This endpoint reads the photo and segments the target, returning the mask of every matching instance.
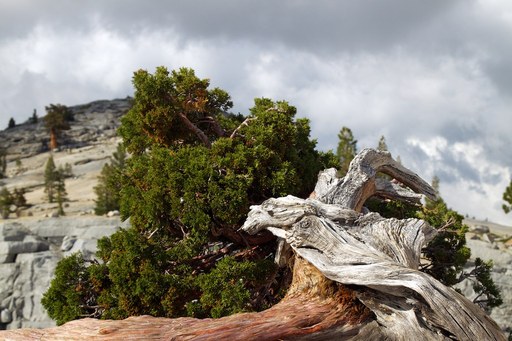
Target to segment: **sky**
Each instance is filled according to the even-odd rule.
[[[298,108],[298,117],[307,117],[311,120],[312,136],[318,140],[318,150],[336,149],[340,129],[344,126],[351,128],[357,140],[358,149],[377,146],[380,136],[385,136],[389,151],[406,166],[430,182],[434,175],[439,177],[441,195],[450,207],[465,215],[512,226],[512,215],[505,215],[501,209],[503,191],[511,181],[512,147],[512,2],[508,0],[279,0],[176,0],[172,1],[98,0],[0,0],[0,129],[6,127],[11,116],[19,123],[28,119],[35,108],[39,116],[44,116],[47,104],[58,103],[70,106],[100,99],[122,98],[134,94],[131,80],[134,70],[145,69],[153,73],[157,66],[166,66],[169,70],[191,66],[200,78],[210,78],[212,86],[222,88],[230,93],[235,105],[233,111],[247,115],[255,97],[264,97],[287,101]]]

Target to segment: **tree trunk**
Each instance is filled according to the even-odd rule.
[[[406,185],[418,193],[434,198],[434,190],[416,175],[392,160],[389,153],[365,149],[354,159],[346,176],[342,179],[336,178],[334,169],[321,172],[312,198],[302,199],[290,196],[268,200],[257,206],[253,206],[242,229],[252,235],[266,229],[281,239],[275,261],[284,266],[293,262],[293,280],[285,298],[275,306],[263,312],[239,314],[219,319],[200,320],[191,318],[165,319],[145,316],[128,318],[122,321],[104,321],[89,319],[70,322],[60,327],[41,330],[10,331],[0,335],[11,339],[91,339],[112,340],[116,339],[235,340],[278,340],[282,339],[307,340],[506,340],[499,327],[477,306],[459,294],[418,269],[422,247],[435,236],[436,231],[425,222],[417,219],[385,219],[375,213],[366,212],[362,215],[364,201],[374,195],[417,202],[420,196],[400,186],[398,182]],[[386,173],[396,179],[391,182],[375,178],[378,172]]]
[[[50,150],[53,150],[58,147],[57,138],[57,134],[55,128],[51,128],[50,131]]]

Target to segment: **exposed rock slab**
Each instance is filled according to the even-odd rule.
[[[8,220],[0,223],[0,328],[6,329],[25,328],[43,328],[56,325],[50,318],[40,303],[43,294],[48,288],[58,261],[65,256],[75,252],[80,252],[89,257],[95,254],[97,241],[101,237],[109,235],[115,232],[121,224],[119,217],[105,217],[90,216],[86,217],[34,218],[19,219],[15,222]],[[61,251],[63,239],[73,239],[73,242],[65,252]]]

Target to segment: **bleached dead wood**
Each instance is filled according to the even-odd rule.
[[[425,181],[393,160],[389,153],[365,149],[354,159],[345,178],[337,180],[334,169],[321,173],[315,191],[315,199],[301,199],[290,196],[266,201],[260,205],[252,207],[249,216],[242,229],[250,233],[255,233],[267,229],[290,245],[296,254],[309,262],[330,280],[346,285],[354,286],[360,301],[374,313],[377,324],[369,323],[360,329],[358,338],[366,338],[370,335],[396,340],[440,340],[450,338],[462,340],[506,340],[495,322],[488,317],[483,310],[459,294],[418,269],[422,247],[435,236],[436,231],[425,222],[417,219],[400,220],[383,218],[375,213],[360,214],[365,200],[374,195],[414,202],[420,198],[409,190],[434,198],[436,193]],[[391,183],[375,177],[378,172],[388,174],[395,180]],[[407,185],[409,189],[402,187],[398,183]]]

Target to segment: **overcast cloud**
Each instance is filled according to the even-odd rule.
[[[186,66],[194,68],[199,77],[210,78],[213,85],[226,89],[235,101],[235,112],[247,113],[255,97],[267,96],[277,100],[284,99],[297,107],[300,116],[311,118],[313,137],[318,138],[320,150],[336,148],[338,133],[342,126],[350,127],[358,140],[358,148],[375,147],[380,136],[385,135],[391,153],[428,181],[436,174],[441,178],[441,193],[449,205],[461,213],[510,225],[512,218],[501,211],[502,193],[510,181],[512,153],[511,115],[512,93],[512,2],[508,0],[406,0],[316,1],[296,0],[144,1],[124,0],[72,1],[62,0],[0,0],[0,128],[6,127],[10,116],[18,122],[26,121],[35,107],[40,116],[44,115],[44,106],[53,103],[73,105],[99,99],[132,96],[131,78],[133,71],[143,68],[153,72],[156,66],[164,65],[171,69]]]

